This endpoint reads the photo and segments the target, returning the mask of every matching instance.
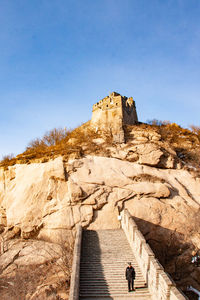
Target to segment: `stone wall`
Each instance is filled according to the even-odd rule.
[[[92,115],[91,124],[97,128],[103,130],[110,130],[112,133],[116,142],[124,142],[124,138],[123,125],[135,125],[138,121],[137,114],[135,104],[135,102],[132,97],[128,98],[122,96],[114,91],[113,93],[93,105],[93,111]]]
[[[132,97],[128,98],[128,99],[125,97],[122,98],[122,107],[123,117],[122,115],[123,121],[123,125],[133,125],[137,123],[138,121],[138,119],[136,109],[135,102]]]
[[[113,94],[112,92],[112,94],[101,100],[95,104],[93,105],[93,109],[91,123],[98,127],[99,128],[106,130],[111,128],[115,131],[117,131],[117,128],[121,128],[122,126],[122,96]]]
[[[136,224],[131,216],[126,209],[121,212],[121,222],[123,230],[124,230],[128,240],[136,258],[138,264],[145,279],[150,292],[154,299],[161,300],[178,300],[189,299],[181,293],[176,287],[175,284],[169,276],[164,272],[163,268],[156,259],[152,251],[141,233],[138,229]]]
[[[119,94],[115,92],[114,92],[107,96],[95,104],[93,106],[93,112],[94,112],[101,109],[102,111],[106,110],[113,109],[120,107],[122,103],[122,99],[123,97]]]

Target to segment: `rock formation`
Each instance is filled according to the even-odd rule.
[[[193,225],[188,223],[189,216],[199,209],[200,200],[199,178],[195,178],[186,170],[151,168],[158,160],[158,151],[153,148],[151,153],[156,152],[148,162],[142,158],[136,163],[113,158],[90,156],[65,163],[61,157],[47,163],[24,165],[17,165],[10,167],[8,171],[1,172],[1,188],[0,192],[1,206],[1,226],[8,228],[20,228],[22,238],[28,238],[35,237],[52,239],[56,238],[58,230],[73,230],[79,222],[83,227],[96,228],[100,227],[109,228],[115,228],[119,226],[118,216],[119,212],[126,205],[135,217],[172,230],[185,235],[187,224],[189,228]],[[198,246],[199,238],[195,232],[190,237]]]

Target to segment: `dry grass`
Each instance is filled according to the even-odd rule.
[[[67,161],[72,153],[76,159],[87,154],[103,155],[108,156],[111,155],[105,149],[105,145],[108,146],[112,145],[112,134],[109,132],[97,132],[92,128],[90,126],[90,122],[88,122],[73,130],[61,129],[54,129],[48,132],[41,138],[37,138],[31,141],[24,152],[14,157],[11,155],[5,156],[0,163],[0,167],[9,168],[7,167],[17,163],[22,164],[28,164],[34,162],[45,162],[60,155],[62,155]],[[124,126],[125,136],[128,136],[132,129],[148,131],[153,131],[161,135],[161,141],[167,143],[177,153],[177,157],[183,162],[189,166],[195,167],[199,169],[200,161],[200,127],[192,125],[190,126],[191,130],[182,128],[175,123],[171,123],[168,121],[163,121],[153,120],[148,122],[150,124],[140,123],[138,125],[130,126]],[[105,143],[103,144],[98,144],[93,140],[104,137]]]
[[[199,169],[200,165],[200,130],[198,134],[194,131],[188,130],[190,129],[185,129],[174,123],[171,124],[163,125],[159,126],[159,133],[161,134],[162,140],[168,142],[171,147],[176,151],[178,158],[179,158],[188,165],[192,166]]]
[[[15,164],[16,163],[16,159],[13,154],[9,154],[5,156],[4,155],[1,161],[0,162],[0,166],[2,166],[6,169],[7,167]]]
[[[149,127],[156,129],[158,133],[160,133],[163,140],[167,141],[171,144],[177,143],[181,143],[181,144],[187,141],[195,145],[196,144],[200,145],[200,127],[192,125],[190,125],[191,130],[187,128],[183,128],[179,125],[175,123],[172,123],[168,121],[163,121],[155,120],[149,121],[148,120],[148,124],[143,124],[141,125]]]
[[[48,132],[41,138],[37,138],[31,141],[24,152],[20,154],[15,157],[9,156],[4,157],[0,163],[0,167],[4,167],[6,170],[8,167],[17,163],[22,164],[28,164],[34,162],[46,162],[49,160],[61,155],[67,160],[72,153],[75,155],[75,159],[81,157],[85,154],[90,154],[92,153],[97,154],[101,151],[103,146],[97,144],[93,140],[101,137],[100,133],[95,132],[95,130],[89,126],[89,121],[81,126],[75,129],[71,130],[61,129],[54,129]],[[109,144],[113,140],[108,132],[104,134],[105,143]]]

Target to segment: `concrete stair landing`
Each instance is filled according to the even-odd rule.
[[[80,273],[80,299],[90,300],[111,299],[122,300],[131,299],[141,299],[148,300],[152,299],[148,290],[145,286],[145,282],[123,230],[121,228],[116,230],[96,230],[98,231],[87,230],[83,231],[81,256]],[[135,285],[136,291],[129,293],[126,279],[125,278],[125,270],[129,261],[131,261],[136,271],[136,276]]]

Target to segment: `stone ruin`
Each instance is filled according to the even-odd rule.
[[[124,134],[123,125],[133,125],[138,123],[138,119],[136,109],[135,102],[132,97],[127,98],[126,96],[121,96],[119,93],[113,92],[110,95],[104,98],[95,104],[93,106],[91,125],[94,125],[97,131],[100,130],[110,131],[112,133],[114,142],[122,143],[125,141]]]

